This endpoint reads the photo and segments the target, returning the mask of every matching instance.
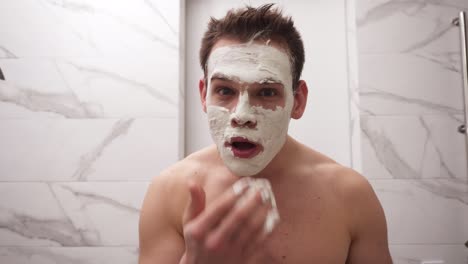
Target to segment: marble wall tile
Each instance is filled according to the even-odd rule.
[[[42,2],[38,1],[29,8],[19,9],[2,9],[0,19],[0,32],[1,36],[0,41],[1,50],[3,50],[2,58],[35,57],[56,57],[97,56],[101,53],[84,37],[82,33],[70,28],[66,22],[58,20],[45,9],[40,6]],[[89,18],[83,17],[82,25],[86,25]]]
[[[68,85],[80,101],[98,105],[102,115],[107,117],[112,116],[116,117],[129,116],[156,117],[177,117],[178,103],[178,62],[176,52],[169,52],[156,58],[121,58],[113,60],[102,60],[84,59],[61,62],[59,67]]]
[[[453,58],[454,62],[449,64],[410,54],[386,54],[384,55],[360,55],[359,60],[359,80],[360,108],[362,114],[379,115],[409,115],[432,114],[463,114],[463,94],[460,58]]]
[[[34,88],[25,86],[17,85],[9,81],[0,81],[0,119],[13,119],[11,118],[22,119],[51,118],[95,118],[103,115],[103,111],[100,105],[86,102],[80,102],[77,97],[72,91],[61,88],[64,91],[58,92],[46,92],[54,87],[48,88]]]
[[[93,246],[133,246],[138,245],[138,225],[139,211],[149,182],[118,182],[114,183],[95,182],[91,183],[56,183],[52,184],[40,183],[0,183],[0,246],[64,246],[68,247]]]
[[[385,211],[388,226],[389,240],[390,244],[449,244],[462,245],[467,241],[468,233],[468,193],[468,184],[462,184],[452,179],[424,180],[399,180],[391,179],[389,180],[372,180],[370,181]]]
[[[178,136],[175,129],[178,121],[175,119],[151,118],[133,119],[13,119],[1,121],[0,140],[0,181],[38,181],[42,182],[57,181],[119,181],[148,180],[159,174],[161,170],[178,160]]]
[[[134,247],[4,247],[0,249],[0,260],[2,263],[15,264],[90,264],[132,264],[137,263],[138,257],[138,249]]]
[[[464,264],[468,263],[468,248],[462,245],[448,245],[441,244],[437,245],[390,245],[390,249],[394,264],[419,264],[424,261],[435,260],[443,260],[447,264]]]
[[[79,230],[71,223],[60,206],[52,191],[51,186],[47,184],[35,183],[13,184],[15,183],[0,183],[1,197],[0,201],[1,205],[0,246],[58,246],[62,245],[67,246],[74,246],[86,244]]]
[[[0,32],[2,36],[0,40],[0,46],[17,57],[72,57],[76,56],[85,57],[93,56],[119,57],[123,54],[131,54],[136,57],[143,57],[149,54],[162,54],[161,49],[167,48],[178,50],[179,14],[179,1],[174,1],[170,4],[158,0],[136,1],[79,1],[79,2],[44,0],[30,5],[20,4],[16,6],[11,4],[3,8],[3,13],[0,17]]]
[[[421,53],[439,55],[459,52],[459,36],[458,29],[451,24],[452,20],[457,17],[459,12],[468,9],[468,2],[464,0],[411,1],[382,1],[358,0],[356,5],[359,45],[360,54],[402,53]]]
[[[444,116],[435,115],[431,116],[361,116],[362,142],[363,171],[365,176],[371,179],[383,178],[408,179],[446,178],[462,183],[467,183],[465,137],[457,131],[458,126],[463,123],[462,116]]]
[[[139,211],[150,179],[179,158],[180,108],[183,101],[179,82],[181,54],[179,49],[180,1],[149,0],[140,1],[114,0],[93,1],[17,0],[0,4],[0,66],[7,81],[0,81],[0,263],[136,263],[138,256],[138,225]]]
[[[16,0],[14,1],[4,1],[0,7],[0,10],[17,10],[28,9],[39,6],[40,1],[32,0]]]
[[[4,74],[6,81],[0,82],[0,118],[32,118],[36,112],[39,117],[94,118],[123,117],[167,117],[177,118],[179,101],[178,74],[177,52],[169,52],[164,56],[160,56],[156,59],[148,57],[142,58],[123,57],[112,59],[20,59],[0,60],[0,66]]]

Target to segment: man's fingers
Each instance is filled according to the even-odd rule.
[[[237,201],[244,193],[237,193],[232,190],[229,191],[224,193],[220,198],[215,201],[200,215],[199,219],[196,220],[200,222],[200,228],[207,231],[218,225],[221,220],[226,216],[233,207]]]
[[[245,196],[240,198],[234,207],[224,219],[220,223],[217,229],[213,230],[209,237],[207,237],[206,246],[209,248],[218,248],[229,242],[232,242],[232,238],[243,230],[244,226],[242,224],[246,222],[248,218],[249,218],[261,207],[262,203],[261,194],[257,191],[250,188]]]
[[[248,186],[246,184],[244,187],[238,188],[232,188],[224,193],[217,199],[210,204],[207,208],[197,215],[195,217],[194,210],[195,206],[191,206],[190,202],[187,212],[187,216],[192,216],[191,220],[186,220],[184,230],[188,232],[186,234],[196,239],[200,240],[204,238],[211,230],[217,226],[219,222],[223,219],[232,208],[237,201],[239,197],[241,197]],[[195,199],[197,191],[191,188],[191,196],[195,196],[193,199],[194,201]],[[190,221],[190,223],[186,222]]]
[[[205,198],[203,190],[197,186],[190,186],[190,192],[191,200],[186,212],[188,223],[185,223],[184,230],[185,235],[194,239],[201,243],[209,249],[218,250],[228,243],[232,245],[236,244],[237,239],[233,239],[234,236],[241,235],[240,240],[245,241],[250,240],[255,241],[259,235],[255,234],[262,232],[266,222],[265,210],[272,209],[274,199],[269,186],[258,180],[256,181],[250,178],[242,178],[233,185],[232,188],[222,194],[205,208]],[[249,232],[246,238],[244,232]],[[259,214],[260,209],[263,213]]]

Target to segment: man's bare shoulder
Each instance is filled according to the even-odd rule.
[[[203,181],[204,170],[206,170],[206,163],[215,156],[211,148],[207,148],[195,153],[172,165],[153,178],[147,190],[141,210],[139,228],[140,254],[140,263],[144,263],[157,259],[164,259],[163,263],[174,263],[175,259],[168,260],[171,256],[175,258],[180,257],[184,248],[182,234],[182,228],[183,214],[189,199],[189,183],[192,181],[199,183]],[[166,252],[163,257],[159,252]]]
[[[345,212],[344,220],[348,227],[348,230],[352,241],[349,256],[349,263],[376,263],[370,260],[379,260],[380,263],[391,263],[390,255],[388,251],[387,230],[384,211],[372,186],[368,180],[363,175],[352,169],[325,158],[323,163],[315,165],[314,170],[318,180],[327,183],[322,186],[327,186],[335,196],[342,206],[340,206]],[[371,255],[368,251],[371,247],[375,249]]]
[[[352,240],[352,245],[350,255],[351,263],[367,263],[362,256],[372,256],[368,259],[384,259],[386,263],[392,263],[388,253],[387,230],[384,211],[372,186],[368,180],[364,176],[352,169],[341,165],[335,162],[325,162],[315,167],[318,175],[323,176],[323,179],[330,182],[333,187],[333,191],[342,205],[342,207],[346,212],[346,220]],[[371,246],[375,247],[375,256],[365,252]]]
[[[305,146],[304,145],[302,158],[298,167],[302,167],[308,175],[313,175],[314,180],[332,184],[342,192],[350,194],[356,191],[360,191],[364,189],[368,189],[369,184],[366,178],[351,168],[344,166],[324,154]]]
[[[196,152],[177,162],[164,170],[158,175],[153,178],[147,192],[145,199],[147,205],[155,205],[164,206],[171,214],[167,215],[167,217],[171,216],[178,218],[171,221],[179,220],[188,200],[188,187],[190,183],[195,183],[201,186],[205,185],[206,180],[209,171],[219,164],[219,157],[215,146],[211,146]]]
[[[321,180],[326,181],[333,186],[334,189],[341,198],[347,203],[360,202],[360,197],[368,195],[375,196],[373,189],[368,180],[362,175],[356,171],[348,167],[342,165],[330,159],[314,166],[314,171],[320,181]]]
[[[175,163],[161,172],[160,174],[154,177],[152,181],[155,183],[164,185],[167,187],[176,187],[180,185],[185,185],[190,181],[194,181],[199,183],[203,182],[203,178],[207,169],[209,169],[210,164],[213,164],[218,159],[217,155],[216,148],[211,146],[198,151]]]
[[[308,153],[308,165],[306,165],[307,171],[314,183],[328,190],[333,190],[333,193],[346,208],[354,208],[366,205],[370,203],[374,203],[373,208],[381,204],[374,205],[378,203],[374,190],[368,180],[362,175],[356,171],[348,167],[342,165],[325,155],[310,149],[305,152]]]

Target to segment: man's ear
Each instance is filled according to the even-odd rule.
[[[308,88],[306,82],[302,80],[301,79],[298,83],[297,87],[294,94],[294,103],[291,115],[292,118],[297,119],[301,118],[305,110],[305,109],[307,102],[308,92]]]
[[[200,97],[202,105],[202,108],[205,113],[207,112],[206,107],[206,101],[207,89],[205,83],[204,78],[201,78],[199,81],[199,89]]]

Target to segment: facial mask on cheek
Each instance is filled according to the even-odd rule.
[[[277,106],[275,110],[265,109],[260,106],[253,106],[246,104],[248,91],[243,92],[239,99],[237,107],[231,111],[223,107],[212,105],[209,99],[210,92],[210,83],[208,84],[207,111],[211,135],[216,144],[221,157],[226,166],[235,174],[239,176],[252,176],[263,170],[279,152],[286,141],[288,128],[293,102],[291,68],[289,58],[284,52],[272,47],[261,45],[243,45],[226,46],[214,50],[210,58],[208,69],[209,76],[208,81],[215,73],[232,77],[246,83],[261,82],[265,80],[274,80],[283,82],[285,98],[285,107]],[[226,146],[226,142],[235,137],[241,137],[262,146],[263,150],[252,158],[239,158],[234,155],[230,147]],[[257,124],[255,128],[231,126],[231,121],[235,118],[245,118]]]

